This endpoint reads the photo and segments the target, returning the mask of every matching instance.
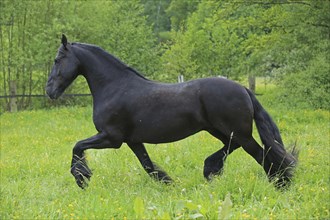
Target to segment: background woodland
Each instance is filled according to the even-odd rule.
[[[264,84],[276,84],[277,101],[298,108],[329,109],[330,98],[329,55],[330,23],[330,0],[296,1],[281,0],[259,1],[237,1],[167,0],[90,1],[55,1],[51,0],[39,1],[1,0],[0,6],[0,97],[1,110],[9,110],[11,83],[15,84],[17,94],[23,95],[17,99],[18,109],[28,109],[48,107],[52,105],[48,99],[34,99],[31,95],[45,94],[44,87],[51,67],[59,46],[61,33],[65,33],[71,42],[82,42],[99,45],[106,50],[151,79],[167,82],[176,82],[180,74],[187,80],[203,77],[222,76],[245,83],[253,90],[255,85],[255,77],[263,77]],[[78,79],[67,93],[89,93],[86,83],[83,79]],[[74,104],[90,103],[89,98],[79,99],[70,98]],[[58,103],[67,104],[70,97],[61,99]]]

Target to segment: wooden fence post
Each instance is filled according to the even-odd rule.
[[[183,75],[179,75],[178,78],[178,82],[180,83],[184,82],[184,76]]]
[[[16,90],[17,92],[16,82],[15,80],[11,80],[10,83],[10,89],[9,87],[10,91],[10,112],[17,112],[17,103]]]

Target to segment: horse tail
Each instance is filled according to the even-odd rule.
[[[261,140],[264,147],[264,162],[263,166],[265,171],[270,179],[275,181],[276,186],[280,187],[290,183],[293,175],[293,170],[296,165],[297,161],[295,157],[298,153],[294,147],[292,153],[288,153],[285,149],[279,130],[277,126],[270,116],[262,106],[253,93],[248,89],[246,89],[249,95],[253,105],[254,113],[254,118],[257,129]]]

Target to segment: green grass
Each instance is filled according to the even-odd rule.
[[[158,145],[146,145],[151,158],[166,170],[175,181],[171,186],[161,184],[149,178],[131,151],[124,145],[118,150],[91,150],[87,153],[90,166],[94,172],[89,187],[85,190],[79,189],[69,171],[72,151],[75,142],[95,134],[91,116],[91,108],[79,108],[73,107],[48,110],[29,111],[12,114],[6,113],[0,116],[1,124],[1,157],[0,166],[1,172],[0,219],[162,219],[214,219],[219,218],[242,219],[329,219],[330,201],[329,183],[330,184],[329,112],[308,110],[290,109],[269,102],[266,95],[258,97],[269,111],[280,128],[284,142],[288,145],[297,142],[300,149],[299,164],[292,186],[284,192],[276,190],[268,181],[263,170],[250,156],[240,149],[231,154],[226,163],[223,175],[210,182],[205,181],[202,174],[204,159],[221,147],[220,143],[205,132],[200,133],[178,142]]]

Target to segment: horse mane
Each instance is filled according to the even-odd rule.
[[[113,55],[109,53],[100,47],[95,45],[83,43],[82,43],[75,42],[70,44],[75,45],[79,45],[77,46],[82,47],[89,50],[95,51],[95,52],[103,54],[104,56],[109,58],[110,60],[115,62],[117,65],[121,66],[124,70],[128,70],[131,72],[132,72],[139,77],[145,79],[145,80],[149,80],[141,74],[136,70],[133,68],[129,66],[120,60],[120,59]]]

